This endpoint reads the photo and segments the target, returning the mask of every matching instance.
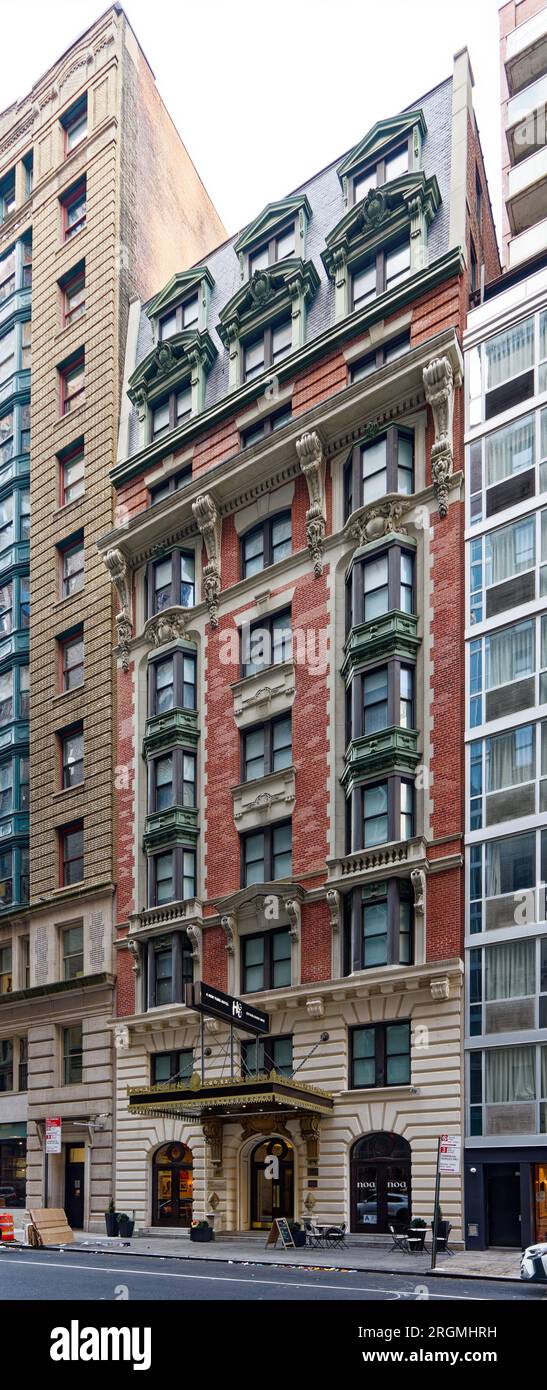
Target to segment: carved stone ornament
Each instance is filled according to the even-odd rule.
[[[192,923],[186,926],[186,933],[192,945],[192,959],[199,962],[201,957],[201,949],[202,931],[198,924]]]
[[[409,509],[411,503],[394,500],[375,505],[363,510],[350,527],[350,536],[361,546],[395,532],[406,535],[406,529],[400,520]]]
[[[423,376],[426,400],[432,411],[435,431],[435,441],[432,447],[431,462],[433,484],[438,503],[439,514],[441,518],[447,516],[450,482],[453,470],[453,428],[454,396],[455,382],[453,368],[447,356],[432,360],[423,370]]]
[[[284,909],[289,919],[289,935],[293,941],[298,941],[300,937],[301,921],[301,909],[300,904],[297,899],[292,899],[288,898],[284,900]]]
[[[300,1117],[300,1129],[302,1138],[306,1144],[307,1158],[308,1162],[316,1164],[319,1159],[320,1123],[320,1116],[313,1113],[308,1113]]]
[[[157,648],[184,637],[190,620],[190,610],[172,607],[164,610],[146,622],[144,628],[144,637]]]
[[[314,1192],[308,1192],[304,1200],[303,1204],[306,1210],[310,1213],[314,1210],[316,1203],[316,1198]]]
[[[221,925],[225,935],[226,941],[226,950],[228,954],[234,954],[235,948],[235,940],[237,932],[237,920],[234,914],[226,914],[221,916]]]
[[[426,877],[424,871],[419,869],[414,869],[411,873],[411,880],[414,897],[414,905],[415,913],[419,915],[423,915],[425,910],[425,899]]]
[[[242,1141],[256,1135],[262,1135],[267,1137],[273,1133],[287,1139],[292,1143],[292,1137],[281,1115],[275,1114],[248,1115],[241,1119],[242,1133]]]
[[[450,987],[448,977],[440,977],[430,980],[430,990],[431,998],[435,1001],[440,1001],[449,999],[450,995]]]
[[[332,932],[339,933],[341,926],[341,894],[336,890],[332,889],[327,891],[326,900],[330,914],[330,924]]]
[[[218,627],[218,611],[221,588],[221,518],[214,500],[210,494],[203,494],[197,498],[192,505],[193,515],[205,544],[207,553],[207,563],[203,572],[203,591],[209,614],[212,629]]]
[[[128,939],[127,944],[127,949],[133,959],[132,970],[135,976],[138,977],[141,969],[141,947],[139,941]]]
[[[223,1123],[220,1119],[204,1119],[202,1126],[205,1139],[210,1151],[211,1162],[216,1166],[221,1166],[222,1160]]]
[[[260,307],[265,304],[271,296],[272,292],[271,279],[267,272],[263,270],[256,270],[250,278],[248,287],[250,296],[253,303],[256,307]]]
[[[310,506],[306,513],[306,530],[308,547],[316,578],[322,574],[323,564],[323,551],[326,526],[326,494],[325,490],[326,464],[322,443],[316,431],[303,434],[296,442],[296,448],[301,470],[306,479],[310,502]]]
[[[318,1019],[322,1018],[325,1013],[325,1008],[324,999],[321,997],[315,997],[306,999],[306,1009],[308,1014],[311,1018]]]
[[[370,189],[363,200],[362,211],[362,221],[363,227],[366,231],[378,228],[389,213],[391,205],[389,197],[379,189]]]
[[[114,1043],[116,1051],[120,1051],[127,1050],[130,1045],[130,1038],[129,1027],[124,1024],[118,1024],[114,1030]]]
[[[116,624],[118,645],[120,652],[123,670],[127,671],[129,667],[129,646],[132,634],[131,599],[131,586],[126,557],[120,549],[114,548],[106,553],[105,561],[111,580],[115,587],[119,603],[119,610],[116,616]]]

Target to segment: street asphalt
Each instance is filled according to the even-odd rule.
[[[319,1270],[270,1265],[198,1262],[190,1269],[187,1261],[136,1256],[87,1254],[80,1251],[4,1250],[0,1252],[0,1306],[5,1300],[74,1302],[99,1300],[172,1301],[335,1301],[400,1302],[429,1300],[442,1303],[449,1301],[547,1301],[547,1286],[522,1284],[507,1281],[433,1277],[385,1273],[351,1272],[335,1269]]]

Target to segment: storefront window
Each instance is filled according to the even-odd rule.
[[[26,1137],[25,1139],[26,1128],[25,1124],[0,1125],[0,1210],[14,1208],[24,1209],[26,1204]],[[3,1137],[3,1130],[10,1130],[10,1135]]]

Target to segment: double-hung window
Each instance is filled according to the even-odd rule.
[[[368,1027],[355,1027],[350,1030],[350,1088],[384,1087],[410,1084],[410,1022],[397,1022],[373,1025]]]
[[[259,336],[255,337],[243,344],[243,374],[244,380],[248,381],[260,375],[264,371],[273,367],[290,354],[292,346],[292,326],[291,319],[287,318],[264,329]]]
[[[83,1028],[81,1023],[68,1028],[63,1029],[63,1080],[65,1085],[72,1085],[81,1084],[83,1077]]]
[[[286,226],[271,236],[249,254],[249,276],[257,271],[277,263],[287,257],[294,256],[296,247],[295,225],[292,221],[290,225]]]
[[[84,451],[84,440],[80,440],[58,454],[60,487],[60,506],[65,506],[83,496],[85,489],[84,474],[85,470]]]
[[[66,415],[85,403],[85,355],[82,349],[66,363],[59,367],[59,374],[61,393],[61,414]]]
[[[363,166],[353,173],[351,180],[354,204],[358,203],[371,190],[382,186],[386,183],[407,173],[409,169],[409,150],[408,140],[403,144],[397,146],[374,163]]]
[[[242,733],[242,780],[248,782],[290,766],[292,761],[292,749],[291,714],[260,724]]]
[[[291,822],[287,821],[270,826],[261,831],[254,831],[242,836],[242,886],[246,887],[254,883],[269,882],[277,879],[290,877],[292,870],[292,831]]]
[[[194,807],[196,803],[196,759],[193,753],[176,747],[174,750],[152,760],[149,765],[151,778],[151,812],[160,812],[173,806]]]
[[[65,144],[65,154],[68,154],[87,138],[88,128],[87,93],[61,117],[61,124],[64,130]]]
[[[83,262],[63,278],[60,284],[62,299],[63,324],[66,328],[72,324],[85,313],[86,301],[86,284],[85,265]]]
[[[282,929],[261,934],[243,937],[241,941],[242,961],[242,990],[243,994],[291,986],[291,941],[288,929]]]
[[[83,589],[85,577],[85,562],[84,541],[82,536],[79,536],[62,548],[60,553],[61,569],[61,597],[66,598],[72,596]]]
[[[292,655],[291,611],[287,609],[256,621],[242,631],[242,676],[247,677],[271,666],[290,660]]]
[[[151,564],[148,571],[149,612],[151,616],[160,612],[164,609],[173,606],[192,607],[195,603],[195,557],[194,552],[174,550],[163,559],[159,559]]]
[[[282,428],[292,420],[292,407],[290,403],[278,411],[272,412],[266,415],[257,422],[245,429],[241,430],[241,448],[247,448],[261,441],[269,435]]]
[[[247,532],[241,539],[241,559],[242,577],[246,578],[291,555],[291,511],[287,510],[265,520]]]
[[[405,238],[386,249],[382,249],[364,260],[361,264],[356,266],[351,275],[351,287],[352,309],[358,311],[384,293],[389,291],[408,278],[411,272],[410,240],[407,233]]]
[[[65,193],[60,200],[61,206],[63,234],[63,240],[67,241],[71,239],[84,229],[86,225],[87,201],[86,179],[84,178]]]
[[[149,903],[151,907],[174,901],[183,901],[196,898],[196,855],[194,850],[178,845],[149,857]]]
[[[61,746],[61,784],[63,789],[68,789],[82,783],[84,778],[84,737],[82,724],[62,733],[60,740]]]
[[[413,494],[414,486],[414,437],[412,431],[392,426],[384,434],[371,441],[355,446],[344,468],[345,519],[355,510],[372,501],[391,493]]]
[[[78,821],[66,827],[59,832],[60,848],[60,874],[61,886],[68,886],[82,881],[84,877],[84,834],[83,821]]]
[[[80,978],[84,973],[84,956],[83,925],[78,925],[65,929],[62,934],[63,980],[69,980]]]
[[[154,441],[168,434],[192,415],[192,385],[188,382],[153,405],[151,409],[151,440]]]
[[[159,319],[158,330],[159,341],[166,341],[177,333],[197,328],[199,323],[199,298],[198,293],[194,292],[186,298],[179,304]]]
[[[79,629],[72,635],[60,640],[60,651],[61,661],[60,682],[62,691],[69,691],[82,685],[84,680],[84,643],[83,630]]]

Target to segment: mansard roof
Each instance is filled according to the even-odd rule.
[[[416,109],[376,122],[362,139],[346,156],[336,170],[340,181],[364,163],[379,157],[387,146],[406,136],[417,126],[421,138],[426,135],[427,128],[423,108]]]
[[[296,215],[302,209],[307,218],[311,218],[311,207],[306,195],[302,193],[277,201],[268,203],[258,216],[241,232],[234,244],[234,250],[237,254],[250,248],[257,242],[266,238],[269,232],[273,230],[292,214]]]

